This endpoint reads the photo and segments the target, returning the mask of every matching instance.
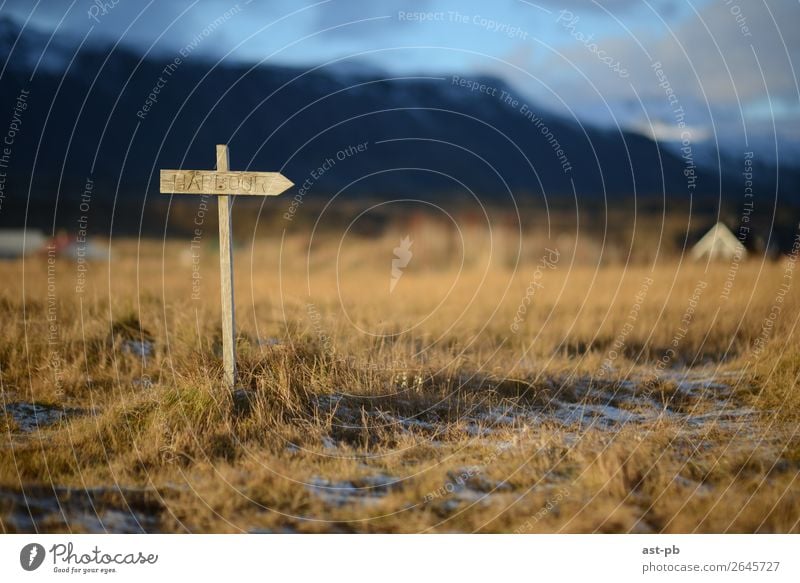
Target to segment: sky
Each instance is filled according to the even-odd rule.
[[[194,43],[191,58],[311,66],[335,61],[340,66],[368,66],[395,74],[424,73],[498,76],[513,86],[523,98],[542,108],[602,126],[619,126],[679,145],[684,136],[714,152],[719,143],[727,155],[736,157],[755,149],[763,156],[800,162],[800,92],[794,64],[800,56],[800,3],[796,0],[536,0],[456,1],[440,0],[397,0],[300,2],[287,0],[38,0],[0,0],[0,12],[36,29],[126,45],[142,53],[173,56]]]

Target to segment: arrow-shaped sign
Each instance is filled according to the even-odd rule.
[[[160,171],[160,192],[166,194],[194,194],[271,196],[278,195],[292,187],[293,183],[280,173],[270,172],[193,170],[174,170],[166,169]]]

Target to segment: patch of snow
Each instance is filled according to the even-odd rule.
[[[312,477],[306,486],[310,492],[319,497],[329,505],[338,506],[343,506],[356,503],[361,504],[375,504],[388,494],[391,490],[397,484],[398,480],[385,474],[374,474],[351,480],[332,480],[318,476]]]
[[[156,507],[145,500],[145,489],[122,489],[117,487],[80,489],[55,486],[39,487],[33,486],[21,491],[0,488],[0,496],[5,502],[3,521],[15,531],[32,533],[52,529],[56,523],[71,529],[95,534],[108,533],[142,533],[156,531],[159,519],[155,513]],[[114,502],[108,501],[109,497],[117,498]]]
[[[141,357],[151,357],[154,351],[154,343],[148,340],[143,340],[125,339],[122,344],[122,351]]]
[[[559,408],[554,416],[565,425],[578,424],[599,425],[606,428],[619,425],[623,425],[633,422],[641,422],[648,419],[648,416],[621,409],[611,405],[607,404],[559,403]]]
[[[5,410],[14,420],[22,432],[31,432],[44,427],[57,423],[75,411],[60,407],[24,402],[19,402],[6,405]]]
[[[323,447],[328,450],[335,450],[337,449],[337,445],[335,441],[330,437],[326,435],[322,437],[322,439]]]

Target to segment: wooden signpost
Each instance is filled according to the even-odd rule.
[[[231,232],[231,204],[233,195],[270,196],[280,195],[294,184],[278,172],[241,172],[229,170],[229,157],[227,145],[216,145],[216,171],[196,170],[160,170],[160,192],[164,194],[181,194],[218,195],[221,292],[223,355],[225,382],[230,389],[235,388],[236,374],[234,295],[233,280],[233,264]]]

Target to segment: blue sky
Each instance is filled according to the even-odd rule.
[[[721,142],[732,155],[754,148],[764,156],[798,158],[800,139],[800,97],[794,64],[800,54],[800,5],[797,1],[691,0],[537,0],[499,0],[494,2],[430,0],[403,0],[296,2],[285,0],[178,0],[146,2],[103,0],[7,0],[0,3],[0,11],[41,30],[121,42],[141,51],[175,55],[216,19],[233,12],[202,41],[190,57],[311,66],[334,60],[370,65],[394,73],[450,73],[499,76],[513,85],[523,98],[542,107],[600,125],[620,126],[665,140],[678,139],[687,127],[693,143],[711,146]]]

